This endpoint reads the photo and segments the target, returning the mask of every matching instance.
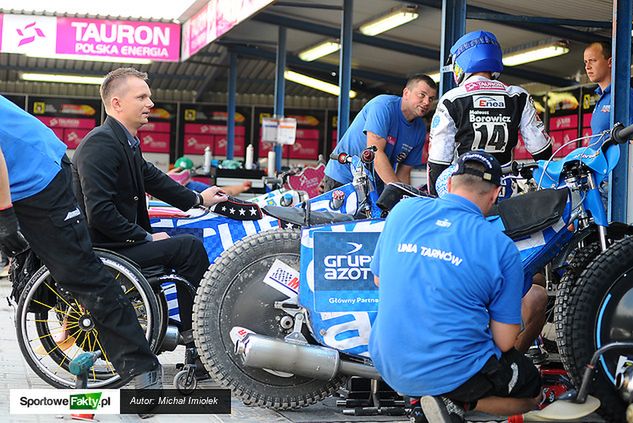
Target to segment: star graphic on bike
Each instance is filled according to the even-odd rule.
[[[226,211],[226,206],[223,206],[222,209],[222,211]]]
[[[229,210],[230,214],[234,214],[235,213],[235,209],[233,208],[232,208]]]
[[[239,209],[239,214],[241,215],[245,215],[245,212],[247,212],[243,209]]]
[[[257,209],[254,208],[250,209],[250,211],[251,215],[255,216],[257,213]]]

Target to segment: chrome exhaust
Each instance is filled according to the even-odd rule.
[[[250,333],[243,338],[237,341],[235,351],[241,358],[244,366],[268,369],[324,380],[329,380],[338,375],[358,376],[377,380],[382,379],[374,366],[340,359],[339,351],[332,348],[307,344],[294,343],[275,338],[257,334]]]
[[[616,374],[616,387],[620,392],[621,395],[624,400],[630,403],[633,402],[633,366],[629,366],[623,372]]]
[[[160,351],[174,351],[178,345],[182,344],[182,338],[180,334],[177,326],[172,325],[168,325],[165,331],[165,333],[160,347]]]

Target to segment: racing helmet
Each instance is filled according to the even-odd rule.
[[[473,73],[478,72],[491,72],[494,79],[497,79],[503,69],[501,47],[494,34],[489,32],[480,30],[471,32],[464,35],[454,44],[450,50],[450,59],[452,66],[455,82],[459,85]]]
[[[193,161],[185,156],[182,156],[175,161],[174,167],[186,170],[192,170],[194,167]]]

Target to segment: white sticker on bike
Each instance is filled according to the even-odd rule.
[[[295,297],[298,293],[300,272],[278,259],[276,259],[264,278],[263,282],[288,297]]]
[[[630,358],[626,356],[620,356],[618,362],[618,364],[616,370],[616,377],[620,374],[624,373],[625,369],[631,366],[633,366],[633,359]]]

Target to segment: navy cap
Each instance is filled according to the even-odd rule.
[[[502,170],[500,164],[496,158],[490,154],[479,150],[465,152],[457,159],[457,169],[454,171],[453,176],[463,174],[467,174],[477,176],[481,178],[485,181],[489,182],[497,186],[501,185]],[[476,162],[482,164],[485,170],[481,171],[465,165],[469,162]]]

